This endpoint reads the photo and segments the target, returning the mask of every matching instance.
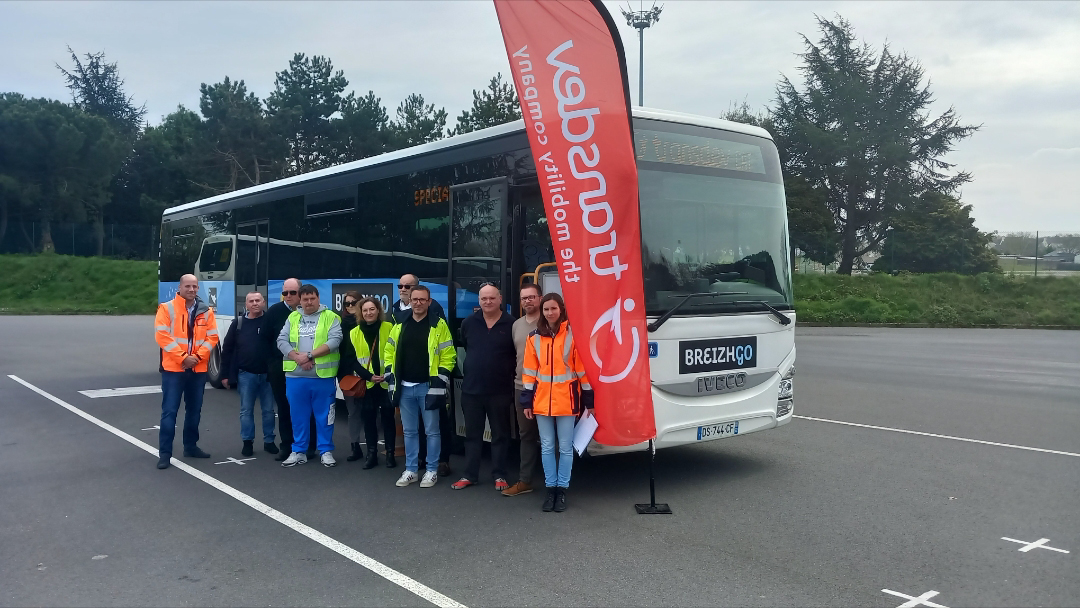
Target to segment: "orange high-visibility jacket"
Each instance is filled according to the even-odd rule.
[[[572,333],[567,322],[562,322],[555,336],[544,336],[535,331],[531,332],[527,341],[523,369],[523,396],[532,393],[531,406],[535,415],[559,416],[580,414],[582,407],[592,407],[592,390],[585,373],[584,367],[575,347]],[[526,409],[529,404],[523,404]]]
[[[155,320],[156,340],[162,351],[162,368],[166,371],[176,372],[185,371],[181,363],[191,353],[199,359],[193,370],[197,372],[206,372],[208,368],[208,360],[219,339],[214,312],[203,302],[197,299],[194,314],[195,320],[192,335],[189,342],[188,329],[189,318],[186,301],[178,294],[172,301],[161,303],[157,311]]]

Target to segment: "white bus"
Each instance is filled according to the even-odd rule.
[[[325,303],[340,311],[341,294],[354,289],[392,304],[398,276],[415,273],[442,305],[455,336],[462,319],[476,310],[479,285],[490,281],[502,287],[512,314],[519,314],[516,292],[523,283],[537,282],[547,291],[559,289],[555,261],[536,172],[522,120],[178,206],[163,212],[159,298],[169,299],[181,274],[196,272],[202,293],[225,322],[238,311],[247,291],[259,290],[274,300],[286,278],[295,276],[318,287]],[[734,122],[637,107],[633,112],[640,190],[643,273],[649,332],[649,352],[658,448],[708,441],[774,428],[791,421],[795,354],[793,295],[785,197],[777,150],[766,130]],[[603,446],[593,442],[590,454],[603,454],[644,448]],[[211,364],[211,381],[218,382],[219,367]]]

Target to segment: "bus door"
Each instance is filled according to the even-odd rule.
[[[266,300],[268,293],[268,276],[269,242],[268,219],[237,223],[237,235],[235,281],[236,312],[238,316],[244,314],[244,306],[247,293],[254,291],[260,292]],[[267,307],[271,304],[267,298]]]
[[[504,297],[513,307],[513,314],[518,317],[521,313],[518,291],[523,284],[533,282],[544,284],[550,283],[550,276],[553,272],[557,282],[557,270],[542,194],[538,183],[535,182],[511,186],[511,200],[513,220],[510,232],[510,260],[512,282],[504,291]],[[545,293],[551,289],[545,289]]]
[[[458,338],[461,321],[479,309],[478,291],[486,283],[493,283],[504,292],[504,303],[509,303],[515,290],[510,281],[507,246],[510,239],[505,238],[511,228],[511,217],[508,206],[508,184],[505,177],[451,186],[450,225],[450,258],[448,282],[448,301],[447,320],[454,337]],[[453,378],[452,405],[455,411],[455,426],[458,436],[464,436],[464,418],[460,409],[460,373],[455,373]],[[464,369],[465,352],[458,347],[458,371]],[[485,427],[485,439],[490,440],[490,431]]]

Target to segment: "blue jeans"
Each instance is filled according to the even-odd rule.
[[[159,427],[159,455],[163,457],[171,457],[177,416],[181,400],[185,402],[185,418],[182,438],[184,449],[189,450],[196,447],[199,439],[199,424],[207,373],[188,370],[180,372],[162,371],[162,412]]]
[[[428,472],[436,472],[441,448],[441,439],[439,427],[439,410],[425,410],[425,402],[430,383],[424,383],[413,386],[401,386],[398,390],[402,391],[400,399],[400,414],[403,430],[406,457],[405,470],[418,472],[419,462],[419,423],[422,416],[426,437],[426,462]]]
[[[291,451],[302,453],[306,452],[309,446],[309,419],[314,415],[318,452],[323,453],[333,451],[334,406],[337,386],[335,378],[301,377],[290,377],[286,376],[286,395],[290,407],[294,439]]]
[[[255,427],[253,408],[257,397],[260,403],[262,416],[263,443],[275,443],[275,425],[274,402],[272,388],[267,378],[267,374],[255,374],[240,370],[238,378],[237,387],[240,397],[240,412],[241,438],[245,441],[254,441]]]
[[[575,426],[575,416],[571,415],[563,416],[555,416],[535,415],[540,437],[541,449],[541,456],[545,477],[545,486],[550,487],[568,488],[571,476],[573,460],[573,438]],[[557,432],[557,436],[559,457],[557,466],[555,450]]]

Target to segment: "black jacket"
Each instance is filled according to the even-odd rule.
[[[479,395],[486,394],[513,393],[516,375],[517,355],[512,332],[514,320],[509,314],[502,312],[500,317],[489,330],[482,311],[477,311],[462,321],[459,331],[460,344],[466,351],[464,370],[464,379],[461,386],[462,393]]]
[[[344,312],[341,312],[341,328],[343,336],[342,341],[339,347],[339,353],[340,357],[337,375],[338,379],[344,378],[346,375],[350,375],[353,371],[356,358],[355,349],[352,343],[350,334],[352,329],[358,326],[354,316]]]
[[[269,372],[281,374],[283,357],[277,347],[277,338],[293,309],[289,308],[284,302],[278,302],[270,307],[263,316],[266,320],[262,334],[268,350],[268,364]]]
[[[267,317],[266,313],[256,318],[238,318],[233,320],[223,342],[221,351],[222,367],[233,389],[238,386],[238,375],[241,370],[255,374],[267,373],[269,353],[264,335]]]

